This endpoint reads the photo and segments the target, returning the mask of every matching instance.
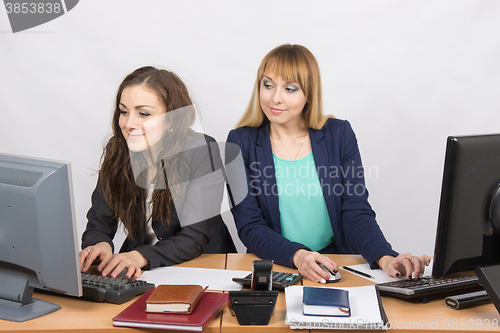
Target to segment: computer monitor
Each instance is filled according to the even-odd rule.
[[[57,310],[61,306],[40,300],[34,299],[32,295],[35,288],[73,296],[82,296],[82,291],[75,220],[74,213],[70,163],[0,154],[0,319],[15,321],[24,321],[42,316]]]
[[[473,270],[476,266],[500,263],[500,135],[481,135],[477,136],[448,137],[447,142],[437,230],[433,266],[433,278],[440,278],[455,272]]]

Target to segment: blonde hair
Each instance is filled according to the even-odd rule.
[[[306,128],[321,129],[328,118],[334,117],[332,115],[322,115],[322,97],[321,80],[319,67],[315,57],[306,47],[300,45],[284,44],[273,49],[263,59],[258,70],[257,75],[249,105],[236,127],[259,127],[263,122],[267,120],[260,104],[260,84],[265,74],[272,71],[273,76],[279,77],[288,82],[295,82],[300,85],[307,99],[302,114]]]

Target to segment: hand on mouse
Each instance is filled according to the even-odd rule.
[[[318,264],[322,264],[326,267],[333,272],[337,272],[337,264],[333,261],[317,252],[314,252],[303,249],[298,249],[295,253],[293,257],[293,262],[296,267],[301,275],[315,282],[324,283],[330,278],[330,275],[321,268]]]

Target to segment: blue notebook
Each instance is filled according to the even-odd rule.
[[[349,292],[346,290],[331,288],[307,287],[303,287],[303,315],[320,316],[350,317]]]

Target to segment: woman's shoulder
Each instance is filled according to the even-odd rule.
[[[220,154],[219,146],[216,140],[211,136],[205,133],[198,132],[191,130],[187,134],[186,139],[183,145],[181,152],[184,158],[191,161],[191,163],[202,163],[200,162],[206,160],[212,155],[216,156]]]
[[[259,131],[259,129],[263,126],[258,127],[254,127],[244,126],[243,127],[239,127],[232,130],[230,132],[234,133],[240,136],[256,136]]]
[[[353,135],[354,133],[352,129],[351,125],[349,121],[344,119],[335,118],[328,118],[322,128],[317,131],[322,132],[323,135],[328,136],[338,136]]]
[[[346,127],[346,126],[350,127],[350,124],[348,120],[331,117],[332,118],[328,118],[325,123],[321,129],[323,131],[327,131],[333,129],[341,129]]]
[[[259,127],[239,127],[230,131],[227,138],[226,143],[226,155],[230,150],[231,154],[237,154],[240,150],[245,157],[252,149],[254,147],[262,143],[266,136],[268,141],[269,139],[264,126],[268,126],[264,124]]]
[[[208,143],[215,143],[216,141],[213,137],[205,133],[197,132],[193,130],[190,129],[186,134],[186,139],[184,145],[184,149],[189,149],[204,146]]]
[[[263,127],[262,126],[258,127],[250,127],[244,126],[246,127],[239,127],[230,131],[228,135],[228,137],[227,141],[230,142],[240,141],[241,142],[256,142],[258,135],[259,137],[259,133]]]

